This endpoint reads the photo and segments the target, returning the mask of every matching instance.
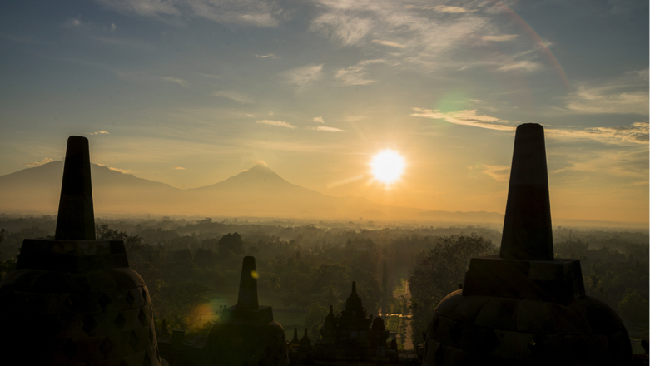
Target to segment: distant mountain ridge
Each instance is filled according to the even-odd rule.
[[[106,212],[130,214],[152,213],[190,215],[266,216],[289,217],[337,218],[394,219],[400,218],[421,219],[430,219],[442,221],[468,221],[489,222],[502,221],[502,215],[491,212],[466,213],[462,212],[431,211],[402,207],[381,205],[361,197],[333,197],[286,181],[266,165],[260,164],[215,184],[184,190],[159,182],[144,179],[92,163],[93,200],[96,213]],[[0,212],[15,212],[37,211],[56,213],[60,192],[63,161],[54,161],[41,166],[29,168],[0,177]]]

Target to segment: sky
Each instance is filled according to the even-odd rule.
[[[552,214],[555,218],[648,222],[648,2],[628,0],[453,1],[325,0],[302,1],[222,0],[168,0],[8,1],[0,4],[0,176],[64,157],[66,137],[73,134],[89,137],[92,161],[118,171],[185,189],[214,184],[262,162],[289,182],[333,196],[362,196],[379,203],[436,210],[505,212],[515,127],[523,123],[540,123],[545,129]],[[370,164],[374,156],[387,149],[399,152],[406,164],[400,180],[387,187],[373,178]]]

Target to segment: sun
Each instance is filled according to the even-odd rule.
[[[391,150],[384,150],[375,155],[371,163],[372,173],[375,179],[389,185],[399,179],[403,173],[405,165],[404,159],[398,152]]]

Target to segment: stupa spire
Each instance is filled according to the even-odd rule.
[[[256,280],[257,276],[256,267],[256,262],[254,256],[246,256],[243,260],[241,274],[241,278],[238,299],[237,308],[242,309],[257,309],[259,308],[257,292],[257,284]]]
[[[92,195],[91,169],[90,162],[89,146],[87,138],[82,136],[70,136],[67,141],[67,150],[65,159],[60,200],[59,204],[55,240],[96,240]]]
[[[553,246],[552,229],[548,183],[548,174],[543,127],[539,124],[527,123],[517,127],[515,137],[513,158],[510,176],[508,198],[504,220],[504,227],[499,257],[506,259],[525,260],[553,260]]]

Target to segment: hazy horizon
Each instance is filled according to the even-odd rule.
[[[5,56],[0,61],[3,82],[0,86],[0,177],[62,159],[68,135],[88,136],[92,161],[113,170],[181,189],[202,187],[224,181],[262,162],[288,182],[331,197],[359,197],[380,205],[404,207],[420,210],[505,212],[515,127],[525,122],[544,125],[549,173],[549,188],[553,218],[648,223],[648,2],[601,2],[545,0],[540,2],[506,1],[391,1],[315,0],[310,2],[174,0],[109,0],[40,2],[7,1],[0,4],[0,42]],[[400,169],[380,173],[372,162],[389,149]],[[58,202],[59,193],[32,196],[51,207]],[[97,210],[111,205],[98,187]],[[355,203],[334,204],[318,203],[344,212]],[[394,179],[388,190],[382,179]],[[143,213],[158,209],[153,207],[142,207]],[[277,203],[277,215],[285,214]],[[241,212],[254,212],[253,205]]]

